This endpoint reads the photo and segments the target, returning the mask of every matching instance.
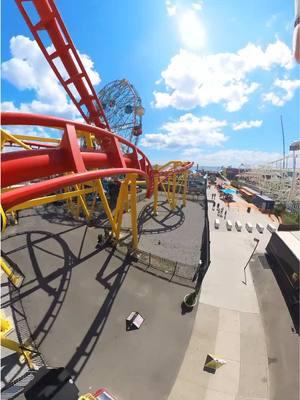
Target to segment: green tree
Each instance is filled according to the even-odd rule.
[[[276,204],[274,209],[274,213],[278,218],[278,216],[282,216],[284,213],[286,209],[286,208],[285,204],[281,203],[277,203],[279,204]]]

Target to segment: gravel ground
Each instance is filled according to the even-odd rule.
[[[168,204],[164,202],[165,197],[160,196],[159,200],[158,216],[152,215],[152,200],[144,200],[138,204],[138,206],[141,236],[140,237],[139,248],[144,251],[177,262],[193,266],[198,264],[203,231],[204,227],[204,208],[197,202],[188,201],[185,208],[181,207],[180,201],[174,213],[170,211]],[[129,216],[125,214],[125,226],[129,226]]]

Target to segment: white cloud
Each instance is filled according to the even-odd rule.
[[[261,126],[263,122],[262,120],[253,120],[249,121],[242,121],[238,123],[234,123],[233,126],[233,130],[237,131],[238,130],[247,129],[255,127],[256,128]]]
[[[197,11],[201,11],[203,7],[203,1],[199,0],[197,2],[193,2],[192,4],[192,8]]]
[[[62,131],[54,128],[46,128],[38,126],[22,125],[23,126],[14,125],[9,126],[3,126],[8,132],[16,134],[31,135],[45,137],[59,137],[62,135]],[[15,106],[13,102],[9,101],[5,101],[1,103],[1,112],[28,112],[23,109],[21,109]]]
[[[205,105],[222,103],[226,110],[231,112],[239,110],[249,99],[249,95],[257,90],[260,85],[256,82],[251,82],[247,79],[247,75],[251,72],[258,69],[269,70],[274,66],[278,66],[288,70],[292,68],[294,64],[291,51],[287,45],[279,40],[268,45],[264,50],[259,46],[250,43],[235,53],[220,53],[208,55],[201,55],[183,49],[176,55],[172,58],[168,67],[160,74],[165,85],[165,91],[154,91],[154,105],[158,108],[162,108],[170,106],[184,110],[189,110],[198,106],[205,107]]]
[[[282,157],[281,153],[250,150],[242,150],[232,149],[220,150],[215,152],[209,153],[200,149],[193,148],[195,149],[185,149],[183,152],[183,157],[190,160],[203,166],[229,166],[229,165],[237,167],[241,165],[242,163],[246,165],[260,165],[268,163],[278,159]]]
[[[295,80],[283,79],[285,80],[276,79],[274,82],[273,86],[275,89],[280,88],[276,92],[272,91],[264,94],[262,99],[266,102],[271,102],[273,105],[278,106],[282,106],[293,98],[296,90],[300,87],[300,80]]]
[[[181,116],[177,121],[165,123],[161,129],[161,133],[145,134],[141,141],[141,145],[145,147],[157,148],[158,149],[176,147],[197,146],[203,144],[213,146],[220,145],[228,139],[222,131],[222,128],[226,126],[228,122],[219,120],[206,116],[198,117],[190,113]]]
[[[165,2],[167,13],[169,16],[173,16],[176,15],[177,10],[177,6],[173,3],[172,2],[171,0],[166,0]]]
[[[22,112],[26,112],[52,114],[71,119],[76,119],[80,114],[68,98],[63,88],[58,81],[55,75],[44,58],[44,57],[36,42],[22,35],[11,37],[10,44],[10,49],[12,58],[2,63],[1,67],[2,77],[8,81],[20,90],[32,90],[36,97],[32,102],[22,103],[17,107],[11,102],[3,102],[2,107],[9,107]],[[100,76],[94,69],[94,65],[89,56],[78,53],[94,86],[100,82]],[[63,66],[58,63],[57,66],[63,73]],[[50,53],[54,49],[50,47],[46,49]]]

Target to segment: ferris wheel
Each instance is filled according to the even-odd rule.
[[[142,118],[145,111],[142,105],[141,99],[138,93],[132,84],[126,79],[112,81],[105,86],[98,92],[98,97],[102,105],[107,120],[112,131],[123,137],[136,145],[137,145],[139,138],[142,133]]]

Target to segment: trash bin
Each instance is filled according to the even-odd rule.
[[[251,211],[251,207],[248,207],[247,209],[247,213],[250,213]]]

